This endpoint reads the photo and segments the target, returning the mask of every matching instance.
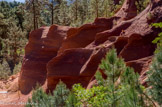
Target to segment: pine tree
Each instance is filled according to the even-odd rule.
[[[101,83],[105,86],[108,86],[109,84],[110,88],[110,93],[109,93],[111,97],[112,100],[111,105],[112,107],[116,107],[118,103],[118,102],[117,98],[118,100],[120,96],[118,95],[121,90],[120,91],[119,87],[115,86],[115,84],[119,78],[119,77],[121,74],[121,73],[125,71],[126,67],[124,63],[123,59],[119,58],[117,58],[116,50],[114,49],[113,49],[109,51],[106,56],[104,60],[102,60],[100,65],[99,66],[102,71],[103,69],[103,71],[106,75],[107,77],[105,81],[103,78],[99,78],[97,77],[102,77],[97,75],[96,78],[98,81],[102,81],[104,83]]]
[[[0,2],[0,19],[3,19],[1,20],[0,21],[0,47],[1,45],[0,51],[0,55],[1,59],[7,61],[8,64],[11,72],[12,74],[15,66],[15,65],[19,63],[22,59],[22,48],[24,48],[26,41],[25,34],[25,30],[23,33],[23,17],[21,17],[22,15],[19,9],[17,8],[22,4],[15,2],[11,3],[5,2],[1,1],[3,2]]]
[[[155,45],[156,43],[158,47],[162,47],[162,33],[161,31],[158,35],[158,37],[154,38],[156,39],[152,41]],[[162,30],[162,22],[158,22],[160,23],[156,23],[152,24],[153,27],[158,28]],[[158,49],[157,50],[158,52]]]
[[[40,27],[43,23],[43,21],[41,15],[41,11],[45,8],[43,7],[47,7],[44,5],[48,2],[45,0],[26,0],[26,9],[30,12],[28,13],[32,13],[33,19],[32,17],[33,21],[33,28],[34,30]]]
[[[105,107],[146,107],[153,106],[154,104],[146,94],[144,90],[145,88],[140,84],[139,80],[139,76],[137,73],[136,74],[132,68],[126,66],[122,58],[118,58],[115,49],[111,49],[113,50],[109,50],[104,59],[102,60],[100,65],[99,66],[100,69],[106,76],[105,80],[104,78],[103,78],[101,73],[97,71],[95,76],[98,84],[98,86],[94,86],[90,89],[87,89],[87,90],[81,86],[82,85],[77,84],[73,86],[73,90],[75,97],[71,97],[77,99],[75,103],[73,104],[76,106]]]
[[[24,106],[29,107],[52,107],[52,105],[54,105],[53,101],[52,100],[52,96],[48,96],[39,85],[37,85],[36,90],[34,90],[32,94],[32,98],[30,99],[29,97],[27,104]]]
[[[138,13],[139,13],[145,9],[148,4],[149,4],[150,0],[136,0],[136,2]]]
[[[55,103],[54,107],[64,107],[66,103],[66,101],[70,92],[70,90],[66,88],[66,85],[62,82],[60,81],[58,85],[57,85],[55,90],[53,91],[53,95],[54,95],[53,97],[54,105]]]
[[[66,107],[78,107],[76,105],[78,101],[77,100],[77,99],[74,93],[73,94],[72,90],[68,96],[67,100],[66,101]]]
[[[0,12],[0,36],[1,38],[5,38],[5,35],[8,29],[7,30],[8,25],[8,21],[5,19],[3,13]]]
[[[153,99],[157,102],[158,102],[159,105],[162,106],[162,82],[161,84],[162,76],[162,66],[161,68],[162,62],[162,47],[159,47],[158,50],[158,52],[156,53],[152,63],[150,69],[148,73],[148,83],[150,87],[149,91],[148,89],[149,95],[151,95]]]
[[[66,102],[70,93],[70,90],[66,88],[66,85],[62,82],[60,81],[57,85],[54,91],[53,90],[53,95],[49,94],[49,95],[44,92],[42,88],[38,85],[37,84],[36,90],[34,90],[32,94],[32,98],[31,99],[29,98],[27,103],[26,106],[27,107],[64,107],[66,106]]]
[[[91,4],[95,14],[95,17],[98,18],[99,16],[99,9],[101,8],[100,5],[102,1],[103,0],[91,0]]]
[[[69,23],[70,20],[68,15],[69,11],[68,5],[67,4],[67,0],[62,0],[61,4],[59,6],[59,20],[61,25],[66,25],[64,26],[69,25],[70,21]]]
[[[148,73],[148,84],[150,87],[148,91],[149,93],[156,102],[158,102],[159,106],[162,106],[162,82],[161,84],[162,76],[162,31],[161,34],[160,32],[158,36],[153,42],[153,43],[157,43],[157,49],[156,49],[153,61],[150,67],[150,69]],[[158,23],[153,24],[154,27],[162,29],[162,22]]]
[[[54,0],[51,0],[50,6],[51,12],[51,23],[53,26],[54,18],[53,20],[54,16]]]
[[[11,75],[11,70],[10,72],[9,66],[6,60],[4,59],[3,59],[0,65],[0,80],[4,80],[2,79],[7,80],[10,75]]]

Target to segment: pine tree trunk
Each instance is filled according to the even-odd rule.
[[[13,61],[13,65],[15,68],[17,57],[17,44],[16,46],[17,40],[16,41],[17,36],[14,32],[14,52]],[[13,70],[12,73],[13,75]]]
[[[51,15],[52,18],[51,22],[52,20],[51,24],[53,25],[54,21],[53,17],[54,19],[54,5],[53,7],[54,0],[52,0],[51,9],[51,13],[52,17]]]
[[[78,0],[75,1],[75,6],[76,10],[75,13],[76,11],[75,16],[75,20],[79,19],[78,18]]]
[[[100,17],[99,16],[98,9],[98,0],[96,0],[96,18]]]
[[[36,19],[35,6],[35,1],[33,0],[32,5],[33,3],[33,18],[34,30],[36,29]]]

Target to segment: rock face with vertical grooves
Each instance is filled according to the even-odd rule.
[[[156,47],[152,42],[158,34],[160,30],[152,28],[149,24],[159,22],[162,20],[162,0],[157,0],[153,2],[142,12],[136,16],[134,5],[130,6],[124,6],[132,0],[127,0],[123,6],[117,13],[114,17],[108,18],[97,18],[93,23],[84,25],[78,28],[72,28],[54,25],[50,27],[43,27],[39,29],[34,31],[30,33],[29,42],[25,49],[25,55],[23,63],[20,77],[19,82],[21,92],[26,94],[31,91],[32,87],[38,82],[43,85],[47,79],[47,85],[48,91],[52,91],[60,80],[64,82],[70,89],[74,83],[81,83],[84,87],[89,88],[93,86],[96,82],[94,75],[98,69],[98,66],[101,60],[109,50],[113,47],[115,47],[119,56],[124,58],[127,65],[133,67],[141,76],[141,82],[146,78],[145,74],[151,61],[154,51]],[[133,14],[126,14],[119,16],[124,12],[128,12],[123,10],[124,7],[129,13],[133,12]],[[151,19],[147,17],[150,13],[154,15]],[[130,15],[128,17],[124,15]]]
[[[36,84],[38,81],[38,83],[43,85],[45,83],[46,79],[47,70],[46,67],[47,63],[54,57],[57,55],[57,52],[59,49],[65,36],[66,36],[66,32],[68,31],[69,27],[67,27],[54,25],[50,27],[43,27],[34,31],[31,32],[29,37],[29,41],[25,48],[25,56],[23,62],[20,76],[19,81],[20,89],[23,94],[28,94]]]

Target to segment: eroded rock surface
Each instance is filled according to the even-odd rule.
[[[150,4],[143,12],[136,16],[134,5],[134,1],[130,5],[131,0],[126,0],[126,1],[122,8],[127,7],[126,4],[130,4],[128,10],[120,10],[114,17],[106,19],[107,18],[100,18],[96,19],[94,23],[84,25],[78,28],[73,28],[65,27],[54,25],[50,27],[43,27],[31,33],[29,38],[29,42],[25,49],[25,55],[21,73],[19,83],[21,92],[25,93],[29,93],[36,83],[37,82],[44,84],[47,79],[47,83],[48,91],[52,91],[60,80],[64,82],[70,89],[73,84],[77,83],[81,83],[83,86],[88,88],[95,84],[95,80],[94,75],[98,69],[98,65],[110,48],[115,47],[119,56],[123,57],[128,66],[134,67],[135,71],[141,74],[141,80],[143,81],[145,77],[146,72],[156,47],[152,42],[157,35],[161,31],[153,29],[150,25],[151,23],[160,22],[162,19],[162,1],[157,0]],[[150,19],[148,17],[150,13],[155,15]],[[127,11],[133,14],[125,14]],[[121,12],[125,12],[124,15],[119,15],[123,13]],[[127,17],[127,19],[124,18]]]
[[[47,63],[54,57],[57,55],[57,51],[58,51],[66,34],[69,29],[69,27],[53,25],[54,26],[48,27],[43,27],[34,31],[30,33],[29,42],[26,46],[25,49],[25,55],[24,59],[20,76],[19,80],[19,84],[21,92],[25,94],[28,94],[36,84],[38,81],[38,83],[43,85],[45,83],[46,79],[47,70],[46,67]]]

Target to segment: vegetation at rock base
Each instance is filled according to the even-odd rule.
[[[53,92],[53,97],[51,94],[47,95],[43,90],[43,89],[39,87],[39,86],[38,84],[36,90],[33,90],[32,98],[30,100],[29,98],[26,106],[27,107],[64,107],[66,105],[66,101],[68,98],[68,96],[70,92],[70,90],[66,88],[66,85],[62,82],[60,81]]]
[[[153,42],[157,44],[157,48],[152,62],[149,71],[147,75],[148,77],[147,81],[149,88],[146,88],[140,84],[139,79],[139,74],[135,73],[133,69],[126,66],[123,59],[117,57],[116,49],[109,50],[105,57],[101,62],[99,66],[99,71],[97,71],[95,76],[98,85],[94,86],[90,89],[86,89],[79,84],[75,84],[71,90],[66,88],[66,86],[63,82],[59,82],[52,94],[46,94],[43,89],[39,87],[33,91],[32,98],[29,99],[26,107],[92,107],[150,107],[155,106],[156,102],[160,107],[162,104],[162,82],[161,84],[162,76],[162,31],[158,36]],[[65,26],[78,27],[84,24],[88,23],[92,23],[96,18],[103,17],[109,18],[115,14],[121,7],[125,0],[120,0],[120,2],[116,3],[112,0],[25,0],[24,3],[14,1],[12,2],[0,1],[0,80],[7,80],[9,76],[15,73],[19,72],[22,64],[23,55],[25,55],[24,48],[29,38],[29,33],[33,30],[35,30],[43,26],[49,26],[55,24]],[[139,13],[143,11],[151,0],[136,0],[137,12]],[[152,24],[152,26],[161,30],[162,30],[162,22]],[[149,22],[154,18],[154,14],[150,13],[147,18]],[[107,78],[102,78],[104,74]],[[126,32],[122,29],[123,33]],[[118,24],[115,21],[114,24]],[[130,14],[134,14],[133,12]]]
[[[118,58],[115,49],[111,49],[107,54],[99,66],[100,68],[107,77],[106,79],[103,78],[101,73],[98,71],[95,76],[97,80],[98,85],[97,86],[93,86],[91,89],[87,89],[83,88],[80,84],[75,84],[70,92],[65,86],[66,85],[61,82],[57,85],[55,90],[54,91],[53,96],[49,95],[49,96],[42,91],[42,89],[39,89],[33,92],[33,94],[31,100],[30,98],[28,103],[37,103],[41,105],[41,106],[46,104],[46,107],[52,106],[61,107],[113,107],[150,107],[154,105],[154,104],[145,91],[146,90],[139,82],[139,76],[137,73],[136,74],[132,68],[126,66],[122,58]],[[37,107],[37,105],[33,105],[32,107]],[[29,107],[32,105],[27,105],[27,107]]]
[[[148,107],[152,105],[153,104],[145,93],[145,89],[139,82],[139,77],[137,73],[135,73],[133,69],[125,66],[123,59],[117,57],[116,51],[113,49],[111,50],[110,50],[102,61],[100,65],[99,64],[100,70],[102,70],[103,71],[107,78],[105,79],[103,78],[101,73],[99,71],[96,73],[96,77],[98,84],[98,86],[94,86],[93,88],[85,90],[81,85],[74,85],[73,89],[75,96],[76,97],[78,101],[76,105],[82,106],[95,107],[101,107],[99,106],[106,107]]]
[[[162,47],[159,47],[158,51],[155,55],[152,63],[150,67],[150,69],[148,73],[148,84],[150,87],[148,91],[149,95],[152,96],[153,99],[157,102],[158,102],[159,105],[162,105],[162,82],[161,84],[162,76]]]
[[[153,42],[153,43],[157,43],[157,47],[154,58],[149,70],[148,75],[148,80],[147,78],[148,85],[151,87],[148,90],[149,95],[152,96],[153,99],[161,106],[162,106],[162,81],[161,83],[162,77],[162,31],[161,34],[160,32],[158,36]],[[153,26],[155,26],[157,28],[161,28],[162,30],[162,22],[158,23],[154,23]]]

